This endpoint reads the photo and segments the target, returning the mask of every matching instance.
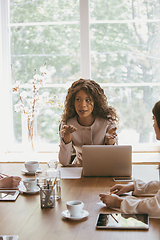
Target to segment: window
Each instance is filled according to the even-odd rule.
[[[152,125],[152,108],[155,102],[159,100],[160,85],[159,82],[159,48],[160,4],[153,0],[144,1],[138,0],[125,1],[121,2],[117,0],[79,0],[71,0],[67,1],[63,0],[45,0],[11,0],[9,1],[1,1],[1,47],[2,51],[1,62],[1,68],[2,76],[1,83],[3,86],[1,98],[1,103],[4,114],[1,120],[3,123],[1,126],[5,136],[4,149],[9,152],[21,151],[24,143],[27,139],[26,124],[21,113],[14,113],[14,105],[18,100],[18,96],[13,94],[11,90],[14,83],[14,79],[10,69],[10,63],[12,63],[16,79],[22,84],[22,90],[28,90],[32,87],[26,84],[33,76],[36,67],[38,73],[40,67],[45,63],[52,74],[50,79],[41,90],[41,94],[46,93],[52,95],[56,94],[59,100],[63,102],[65,98],[66,92],[71,83],[81,77],[94,79],[103,87],[107,96],[109,104],[116,108],[120,118],[120,122],[118,130],[119,138],[119,144],[133,144],[133,150],[143,150],[149,146],[151,151],[157,149],[150,146],[157,146]],[[36,121],[37,143],[41,151],[58,151],[59,136],[57,135],[60,117],[62,109],[56,107],[53,109],[51,105],[46,105],[38,112]]]
[[[159,14],[160,4],[155,1],[138,1],[134,0],[121,2],[117,0],[110,1],[100,0],[98,1],[90,0],[90,28],[91,50],[91,68],[92,78],[99,82],[104,88],[110,104],[116,107],[120,117],[119,136],[119,142],[133,144],[133,145],[151,143],[155,143],[155,136],[153,132],[152,121],[152,115],[151,111],[156,101],[160,100],[159,93],[160,88],[159,81],[159,67],[160,63],[159,52],[159,25],[160,18]]]

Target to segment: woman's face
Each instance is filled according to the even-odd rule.
[[[75,109],[77,113],[80,118],[84,118],[92,116],[92,112],[94,108],[94,102],[91,96],[87,94],[84,90],[79,90],[81,91],[78,91],[75,97]]]
[[[153,115],[153,125],[155,132],[157,141],[158,140],[160,140],[160,130],[157,123],[156,117]]]

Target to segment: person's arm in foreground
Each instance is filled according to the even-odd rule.
[[[21,180],[21,178],[17,176],[10,176],[2,178],[0,180],[0,188],[11,188],[18,187],[19,184]]]
[[[160,189],[160,182],[158,181],[152,181],[146,184],[140,180],[136,180],[133,184],[122,185],[124,184],[118,184],[111,188],[111,192],[112,191],[116,189],[118,190],[116,194],[119,194],[117,195],[113,194],[112,195],[108,194],[100,194],[100,199],[105,203],[107,207],[115,207],[120,208],[123,213],[145,213],[150,215],[151,216],[156,216],[160,217],[160,190],[159,190],[155,196],[155,197],[146,198],[144,199],[136,198],[132,196],[127,196],[129,197],[122,198],[118,196],[119,195],[124,193],[125,192],[134,191],[135,194],[139,192],[144,193],[155,192],[159,189]]]
[[[110,193],[102,193],[98,196],[100,196],[100,200],[105,204],[106,204],[107,207],[113,207],[120,208],[121,203],[123,200],[124,199],[118,196],[119,195],[120,195],[124,193],[129,192],[134,190],[134,185],[133,183],[131,184],[117,184],[113,186],[110,190]],[[115,191],[117,190],[116,194],[109,194]]]
[[[124,199],[115,194],[110,195],[109,193],[101,193],[100,195],[99,193],[100,199],[108,208],[120,208],[121,204],[121,203],[123,200]]]

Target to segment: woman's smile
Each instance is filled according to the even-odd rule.
[[[87,113],[87,110],[79,110],[80,114],[83,114]]]

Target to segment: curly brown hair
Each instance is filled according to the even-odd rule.
[[[62,115],[62,121],[65,122],[71,118],[74,118],[77,114],[76,110],[75,109],[75,97],[78,91],[83,90],[90,96],[91,96],[94,102],[93,116],[98,117],[112,121],[117,121],[117,123],[119,119],[114,108],[110,106],[108,106],[107,98],[104,93],[104,91],[100,86],[100,85],[93,80],[87,79],[80,79],[74,82],[73,82],[67,93],[66,98],[64,105],[65,106],[64,111]]]

